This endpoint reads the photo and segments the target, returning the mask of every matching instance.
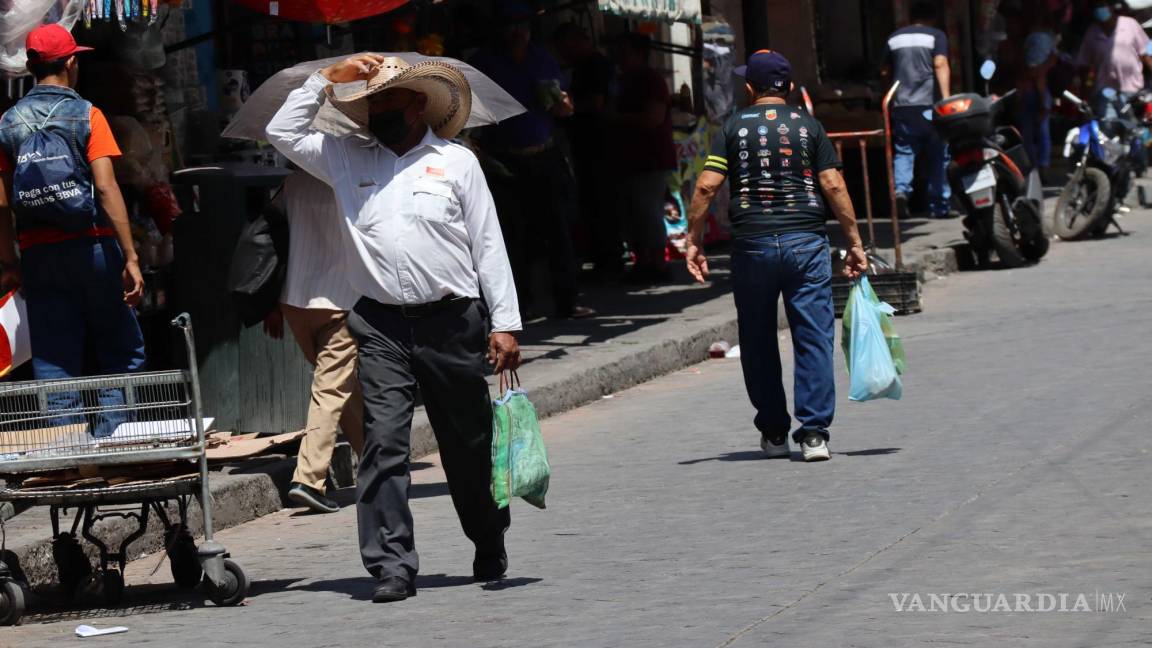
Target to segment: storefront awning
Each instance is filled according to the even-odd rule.
[[[683,22],[697,24],[701,24],[701,5],[700,0],[598,0],[599,9],[604,12],[632,19],[666,22]]]
[[[331,24],[347,22],[389,12],[406,4],[409,0],[233,0],[239,4],[259,12],[295,21]]]

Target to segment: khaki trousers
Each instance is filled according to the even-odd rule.
[[[363,444],[363,402],[360,383],[356,374],[357,346],[346,325],[348,312],[316,309],[303,309],[286,305],[281,305],[284,318],[306,358],[315,367],[305,434],[301,444],[297,465],[292,481],[323,492],[338,433],[341,429],[355,452],[360,455]]]

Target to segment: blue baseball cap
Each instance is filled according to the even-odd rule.
[[[779,52],[768,50],[760,50],[750,56],[746,65],[737,67],[733,73],[743,78],[756,88],[787,91],[791,82],[792,71],[790,62]]]

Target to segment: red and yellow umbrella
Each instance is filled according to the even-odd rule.
[[[289,20],[318,23],[332,24],[346,22],[390,12],[406,4],[409,0],[234,0],[239,4],[259,12]]]

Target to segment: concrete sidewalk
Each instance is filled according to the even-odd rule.
[[[727,256],[718,250],[711,254],[712,281],[705,286],[691,283],[682,262],[675,263],[676,282],[666,286],[633,289],[617,285],[588,287],[581,302],[598,310],[597,317],[581,320],[546,320],[530,324],[520,337],[525,364],[518,373],[541,417],[552,416],[706,359],[709,345],[719,340],[738,343],[735,309],[731,298]],[[274,455],[236,465],[211,475],[217,529],[223,529],[274,512],[287,504],[283,498],[295,461],[291,456]],[[48,514],[45,509],[34,509],[15,516],[6,523],[7,545],[21,558],[21,566],[34,586],[55,581]],[[905,223],[907,231],[917,233],[905,247],[906,263],[912,269],[925,263],[927,281],[950,269],[932,260],[959,231],[958,221],[927,221]],[[437,445],[423,408],[417,408],[413,422],[412,455],[415,459],[437,451]],[[154,521],[149,532],[131,546],[133,557],[163,549],[162,526]],[[118,542],[135,528],[135,522],[113,518],[96,526],[97,535]],[[200,508],[193,506],[193,529],[200,530]],[[490,380],[493,395],[498,389],[495,377]],[[781,308],[780,327],[786,327]]]

